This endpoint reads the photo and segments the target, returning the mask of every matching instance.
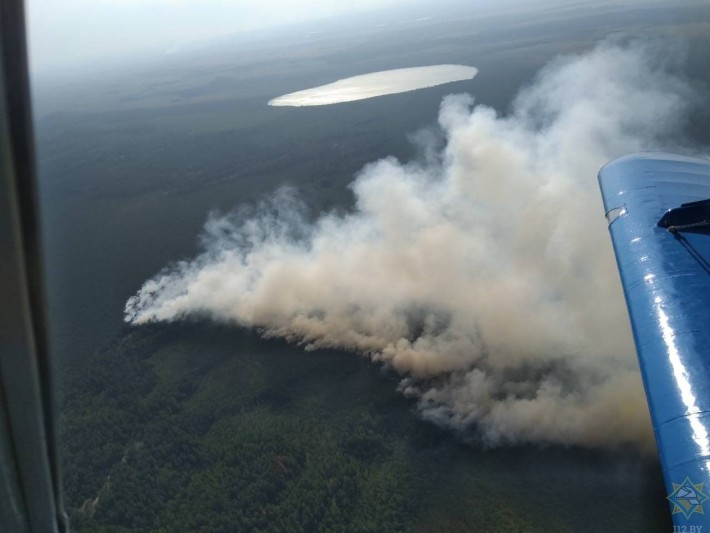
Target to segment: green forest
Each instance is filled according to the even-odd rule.
[[[74,532],[207,532],[474,531],[581,531],[594,514],[593,507],[575,510],[568,499],[560,499],[559,483],[572,483],[580,474],[557,460],[555,451],[523,448],[489,451],[418,419],[410,401],[396,394],[396,378],[361,357],[339,352],[306,352],[280,341],[260,339],[255,333],[198,323],[127,328],[65,380],[62,397],[65,495]],[[575,464],[584,466],[583,482],[569,485],[573,500],[609,500],[604,488],[614,489],[613,468],[603,457],[580,451]],[[642,490],[632,497],[635,515],[653,514]],[[605,520],[623,520],[629,508],[621,503]]]

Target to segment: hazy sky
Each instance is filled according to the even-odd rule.
[[[138,54],[154,57],[189,42],[246,31],[264,30],[288,24],[376,10],[381,11],[384,19],[392,15],[384,11],[390,8],[397,8],[392,13],[404,20],[410,17],[430,16],[434,18],[478,14],[493,10],[526,8],[537,11],[554,4],[587,3],[596,0],[279,0],[26,0],[30,34],[31,67],[34,72],[61,71],[94,61],[108,61]],[[654,0],[621,0],[625,2]]]
[[[33,70],[47,70],[79,65],[92,60],[116,58],[140,51],[160,53],[176,45],[189,41],[247,30],[258,30],[294,22],[299,22],[400,4],[411,3],[403,0],[291,0],[35,0],[27,0],[30,35],[30,48]]]

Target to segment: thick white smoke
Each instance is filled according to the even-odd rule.
[[[192,261],[175,264],[149,281],[126,303],[126,321],[135,324],[200,316],[261,329],[265,335],[283,337],[311,348],[336,347],[359,352],[389,365],[402,375],[401,391],[416,398],[423,417],[444,425],[475,429],[487,443],[548,442],[590,446],[653,445],[648,415],[596,179],[597,170],[611,158],[635,151],[662,148],[662,141],[678,130],[691,93],[646,47],[603,44],[583,55],[561,58],[542,70],[534,84],[520,92],[509,116],[503,117],[465,95],[449,96],[442,101],[439,123],[447,139],[444,152],[422,164],[404,164],[390,158],[367,165],[352,184],[357,206],[347,215],[325,214],[313,223],[306,222],[296,198],[285,190],[247,216],[243,212],[208,220],[203,238],[204,252]]]

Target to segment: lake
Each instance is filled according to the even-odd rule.
[[[349,102],[432,87],[452,82],[472,79],[479,72],[475,67],[460,65],[444,65],[396,69],[349,77],[335,82],[313,88],[287,94],[271,100],[267,103],[272,106],[315,106]]]

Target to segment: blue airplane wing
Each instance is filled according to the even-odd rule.
[[[599,171],[599,180],[606,214],[629,313],[641,371],[659,452],[674,524],[682,526],[710,526],[710,160],[659,153],[640,153],[613,161]]]

